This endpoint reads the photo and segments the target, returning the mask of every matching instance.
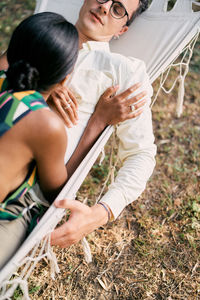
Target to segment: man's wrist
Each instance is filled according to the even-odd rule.
[[[107,222],[113,221],[114,219],[113,213],[112,212],[110,208],[105,202],[99,201],[98,204],[102,206],[105,210],[107,213],[107,218],[108,216]]]
[[[96,204],[95,205],[91,207],[93,211],[93,218],[97,228],[104,225],[108,222],[108,214],[104,207],[101,205],[99,205],[98,203]]]
[[[105,210],[106,210],[108,218],[107,222],[109,222],[111,217],[110,212],[110,211],[104,203],[100,202],[97,203],[100,205],[102,205]]]

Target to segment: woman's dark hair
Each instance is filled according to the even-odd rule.
[[[147,9],[149,4],[149,0],[139,0],[139,5],[137,9],[133,14],[129,20],[128,22],[127,20],[126,26],[130,26],[136,17],[146,10]]]
[[[61,81],[72,71],[78,55],[78,33],[75,27],[71,23],[67,22],[65,18],[58,14],[49,12],[34,14],[20,23],[13,33],[7,51],[7,56],[9,67],[6,73],[9,87],[15,91],[31,90],[46,91],[53,85]]]

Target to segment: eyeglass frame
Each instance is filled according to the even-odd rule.
[[[120,1],[110,0],[106,0],[103,2],[99,2],[102,0],[98,1],[100,0],[96,0],[99,4],[103,4],[109,2],[107,1],[112,1],[112,4],[109,11],[111,16],[116,19],[121,19],[125,17],[126,15],[127,17],[127,22],[129,22],[130,18],[129,19],[129,15],[125,7]],[[123,7],[125,12],[124,16],[119,18],[113,16],[111,12],[111,9],[115,3],[117,3],[121,5],[121,7]]]

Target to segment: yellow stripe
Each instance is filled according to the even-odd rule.
[[[1,90],[3,83],[5,79],[6,78],[0,78],[0,90]]]
[[[20,100],[26,96],[36,93],[35,92],[34,90],[30,90],[32,91],[19,92],[13,93],[14,96],[19,100]]]
[[[34,167],[33,171],[28,181],[28,183],[31,187],[32,186],[35,178],[36,171],[36,167]]]

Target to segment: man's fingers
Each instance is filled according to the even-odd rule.
[[[79,201],[77,200],[62,199],[64,200],[55,201],[54,204],[55,206],[59,208],[63,208],[68,209],[72,211],[77,211],[82,212],[83,210],[88,209],[88,207]]]
[[[65,222],[65,223],[54,230],[51,234],[51,245],[56,245],[62,248],[64,248],[68,247],[73,244],[77,243],[80,239],[84,237],[84,235],[80,234],[78,235],[78,239],[71,231],[71,225],[68,225],[68,222]]]
[[[51,245],[57,245],[61,247],[65,244],[68,243],[68,239],[66,242],[66,236],[68,232],[67,229],[67,223],[64,223],[64,224],[55,229],[51,234]]]
[[[76,200],[62,199],[64,200],[58,200],[54,202],[54,205],[58,208],[60,208],[69,209],[71,212],[69,220],[54,230],[51,235],[51,244],[53,245],[57,245],[61,247],[66,247],[71,245],[77,242],[83,237],[83,233],[80,229],[79,227],[79,223],[80,222],[76,223],[77,216],[83,216],[83,215],[87,216],[90,211],[91,208],[90,208],[86,205]],[[78,217],[78,221],[80,221],[79,219]]]

